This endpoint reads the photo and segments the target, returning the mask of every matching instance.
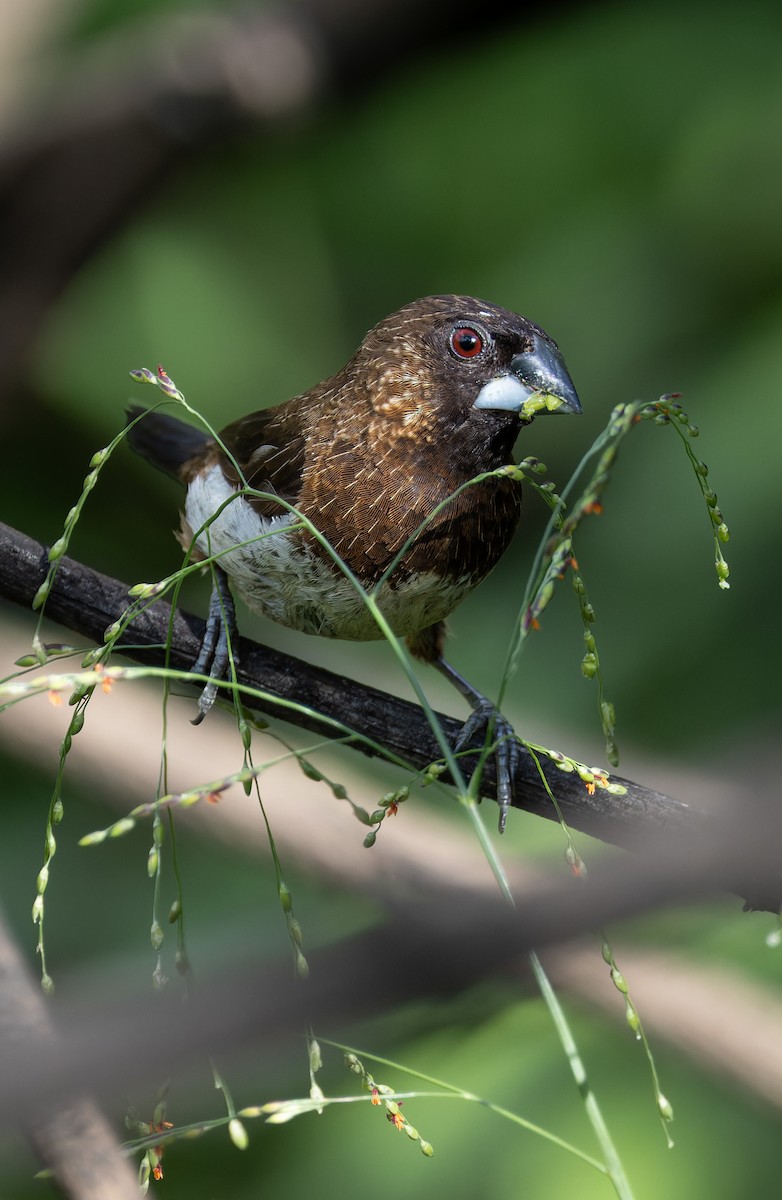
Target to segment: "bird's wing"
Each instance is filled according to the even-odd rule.
[[[219,459],[224,475],[235,486],[248,486],[258,491],[277,496],[295,505],[300,497],[305,456],[305,441],[297,411],[293,406],[287,404],[276,408],[259,411],[236,421],[220,432],[220,441],[226,452],[220,450]],[[262,516],[280,516],[281,508],[272,498],[248,497],[248,501]]]

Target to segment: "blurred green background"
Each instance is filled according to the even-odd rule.
[[[487,39],[465,24],[462,41],[404,66],[358,100],[328,102],[312,122],[273,136],[248,130],[160,178],[136,213],[78,273],[52,308],[14,400],[0,415],[3,445],[2,519],[49,543],[56,539],[92,453],[120,429],[127,400],[150,401],[126,371],[162,362],[193,405],[218,426],[254,407],[279,402],[340,367],[375,320],[416,296],[451,291],[471,293],[527,314],[557,338],[583,402],[581,421],[540,421],[522,433],[518,452],[539,455],[562,485],[617,403],[677,391],[702,434],[694,449],[706,461],[730,530],[731,591],[717,590],[707,512],[673,431],[642,425],[625,444],[600,517],[586,524],[576,548],[592,601],[607,690],[617,709],[622,774],[662,789],[684,769],[693,789],[680,798],[708,801],[712,779],[756,789],[771,781],[780,709],[778,674],[779,520],[782,335],[782,11],[771,4],[573,6],[516,17]],[[344,1196],[607,1196],[611,1185],[565,1155],[473,1107],[419,1101],[414,1119],[437,1150],[431,1163],[364,1108],[303,1119],[281,1129],[253,1127],[251,1149],[242,1156],[220,1134],[167,1152],[165,1195],[247,1197],[278,1189],[295,1198],[328,1189]],[[665,1151],[642,1058],[621,1025],[575,1005],[575,1027],[638,1197],[724,1198],[777,1192],[782,1093],[774,1106],[656,1041],[664,1089],[676,1108],[675,1151]],[[591,1149],[591,1134],[543,1009],[530,1003],[444,1007],[437,1030],[418,1037],[415,1018],[401,1022],[393,1056],[497,1101]],[[67,840],[109,820],[98,788],[72,790],[49,932],[55,966],[112,962],[144,948],[150,899],[140,842],[83,858]],[[103,474],[70,553],[131,583],[175,570],[177,490],[122,450]],[[512,685],[506,709],[525,736],[601,762],[594,687],[580,677],[581,627],[569,590],[562,589]],[[190,933],[205,970],[222,931],[279,953],[286,943],[270,877],[259,882],[258,864],[185,835],[181,851],[192,882]],[[764,946],[772,918],[742,916],[734,900],[623,927],[624,943],[661,947],[778,992],[781,954]],[[452,660],[489,694],[496,684],[544,509],[530,493],[525,527],[496,573],[453,617]],[[4,743],[2,768],[7,801],[1,849],[5,904],[23,946],[33,952],[29,912],[52,776]],[[320,644],[241,614],[242,631],[350,675],[405,693],[386,648]],[[358,902],[292,870],[299,917],[315,941],[332,939],[370,917]],[[138,5],[92,1],[75,7],[58,35],[67,56],[136,18]],[[307,1091],[304,1055],[267,1080],[261,1063],[236,1085],[243,1104]],[[519,816],[507,847],[562,863],[559,835]],[[4,1186],[8,1196],[38,1195],[23,1148],[9,1140]],[[203,1093],[189,1118],[219,1115],[205,1069]],[[436,703],[456,712],[454,699],[430,684]],[[349,1090],[351,1081],[332,1070],[329,1090]],[[33,618],[19,628],[21,654]],[[195,585],[185,603],[204,604]]]

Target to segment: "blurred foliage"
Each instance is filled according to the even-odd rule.
[[[620,746],[735,772],[778,725],[780,700],[772,659],[777,637],[780,562],[769,549],[778,528],[782,286],[782,10],[769,3],[631,6],[603,3],[519,17],[489,41],[465,31],[463,47],[409,66],[358,104],[328,104],[309,127],[272,138],[240,137],[159,181],[131,222],[81,271],[51,313],[28,373],[23,400],[0,418],[5,445],[3,517],[47,541],[57,537],[92,452],[116,432],[133,389],[126,370],[162,361],[190,401],[218,425],[253,407],[279,402],[338,368],[376,319],[417,295],[450,291],[473,293],[530,315],[558,339],[584,403],[581,422],[539,421],[523,433],[519,450],[539,455],[562,484],[617,402],[677,391],[702,434],[695,450],[708,462],[730,529],[731,592],[717,591],[708,521],[694,480],[671,431],[641,427],[624,448],[601,516],[582,532],[576,550],[599,619],[596,627],[609,694],[617,705]],[[430,1163],[364,1108],[252,1131],[252,1149],[242,1156],[219,1135],[166,1152],[166,1196],[317,1194],[324,1179],[344,1197],[363,1196],[606,1196],[610,1189],[596,1174],[480,1111],[449,1103],[415,1102],[416,1120],[437,1151]],[[639,1198],[724,1198],[775,1191],[780,1118],[704,1078],[663,1047],[658,1051],[664,1087],[676,1106],[675,1152],[663,1149],[641,1058],[621,1034],[582,1014],[577,1029]],[[401,1043],[394,1055],[504,1103],[589,1149],[586,1123],[543,1012],[526,1003],[461,1019],[443,1010],[441,1031]],[[71,552],[132,582],[174,569],[177,490],[123,453],[104,475]],[[554,729],[564,749],[600,760],[593,688],[579,676],[582,629],[566,591],[552,606],[508,696],[508,713],[531,739]],[[101,962],[142,939],[149,906],[140,862],[128,868],[124,842],[87,871],[57,860],[62,899],[50,907],[58,958]],[[530,495],[526,527],[495,575],[454,614],[452,659],[478,685],[492,691],[544,512]],[[742,918],[731,905],[639,922],[635,936],[734,961],[759,977],[778,977],[778,958],[763,948],[761,919]],[[49,782],[8,762],[3,864],[6,898],[24,945],[34,942],[27,917],[40,850]],[[255,866],[208,855],[186,836],[184,855],[199,898],[190,925],[208,960],[225,927],[246,935],[258,882]],[[397,687],[385,649],[320,644],[265,626],[263,636],[284,648],[386,686]],[[66,38],[73,49],[138,14],[139,6],[92,0]],[[299,910],[337,936],[347,920],[339,900],[298,879]],[[261,1063],[235,1089],[245,1104],[270,1098]],[[3,1181],[8,1195],[27,1196],[30,1164],[16,1161]],[[290,1094],[306,1091],[303,1053],[300,1076],[278,1082]],[[90,800],[83,798],[81,830],[91,827]],[[207,1078],[198,1101],[212,1106]],[[336,1072],[334,1091],[352,1086]]]

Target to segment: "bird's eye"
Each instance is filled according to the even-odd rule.
[[[456,357],[463,359],[471,359],[480,355],[484,348],[484,337],[472,327],[458,327],[451,333],[449,344],[451,350]]]

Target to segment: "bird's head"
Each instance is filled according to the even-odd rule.
[[[500,307],[468,296],[445,295],[427,297],[410,303],[383,320],[366,337],[353,361],[366,377],[375,413],[394,419],[399,428],[416,437],[433,426],[435,413],[446,416],[455,425],[485,421],[483,414],[495,413],[504,424],[516,425],[546,412],[581,413],[581,404],[555,341],[532,321]]]

